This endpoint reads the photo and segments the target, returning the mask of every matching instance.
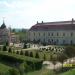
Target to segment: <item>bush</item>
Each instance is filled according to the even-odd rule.
[[[10,47],[8,51],[10,53],[12,53],[12,51]]]
[[[25,62],[21,64],[20,63],[19,69],[20,75],[23,75],[28,72],[32,70],[31,69],[30,65],[26,65],[28,64]]]
[[[68,46],[67,48],[66,46],[65,53],[68,57],[74,57],[75,55],[75,47],[73,46]]]
[[[7,51],[7,48],[5,44],[3,47],[3,51]]]
[[[27,46],[24,42],[24,47],[22,48],[26,49],[27,47]]]
[[[39,53],[37,52],[36,51],[35,58],[39,58]]]
[[[9,46],[9,42],[7,40],[6,45],[7,46]]]
[[[25,51],[25,56],[29,56],[29,52],[27,51]]]
[[[46,60],[46,56],[45,53],[43,59]]]
[[[9,75],[20,75],[19,71],[17,69],[13,68],[11,69],[9,69]]]
[[[17,49],[16,54],[19,54],[19,51]]]
[[[21,55],[23,55],[23,51],[21,49],[20,54]]]
[[[30,57],[33,57],[33,52],[30,52]]]

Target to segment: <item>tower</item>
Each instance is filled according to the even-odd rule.
[[[7,28],[6,27],[4,20],[3,18],[3,24],[1,25],[1,29]]]

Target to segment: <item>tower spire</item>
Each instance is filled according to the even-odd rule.
[[[3,24],[5,24],[4,21],[5,16],[4,18],[3,16]]]

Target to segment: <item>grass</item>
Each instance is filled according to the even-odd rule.
[[[72,69],[68,71],[61,74],[58,75],[75,75],[75,69]]]
[[[55,75],[55,72],[51,70],[46,69],[42,69],[37,71],[31,72],[30,72],[26,75]]]
[[[6,73],[10,68],[11,70],[11,67],[4,64],[0,63],[0,73]]]

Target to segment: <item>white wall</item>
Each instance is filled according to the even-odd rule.
[[[64,39],[66,44],[70,44],[71,39],[75,45],[75,30],[63,30],[59,31],[61,30],[57,31],[53,31],[49,30],[51,31],[30,31],[28,32],[29,36],[28,34],[28,40],[29,38],[31,42],[32,41],[35,39],[36,41],[40,39],[41,42],[44,42],[44,38],[46,43],[47,42],[48,44],[48,39],[50,40],[54,39],[52,40],[55,41],[58,39],[59,40],[58,44],[63,44],[63,41]],[[71,31],[73,34],[73,36],[71,36]],[[63,33],[65,33],[65,36],[63,36]],[[57,37],[57,32],[59,35]],[[50,36],[47,34],[50,33]],[[35,37],[34,35],[35,32]],[[39,35],[40,32],[40,37]],[[44,35],[45,32],[45,37]],[[53,32],[53,37],[52,35]]]

